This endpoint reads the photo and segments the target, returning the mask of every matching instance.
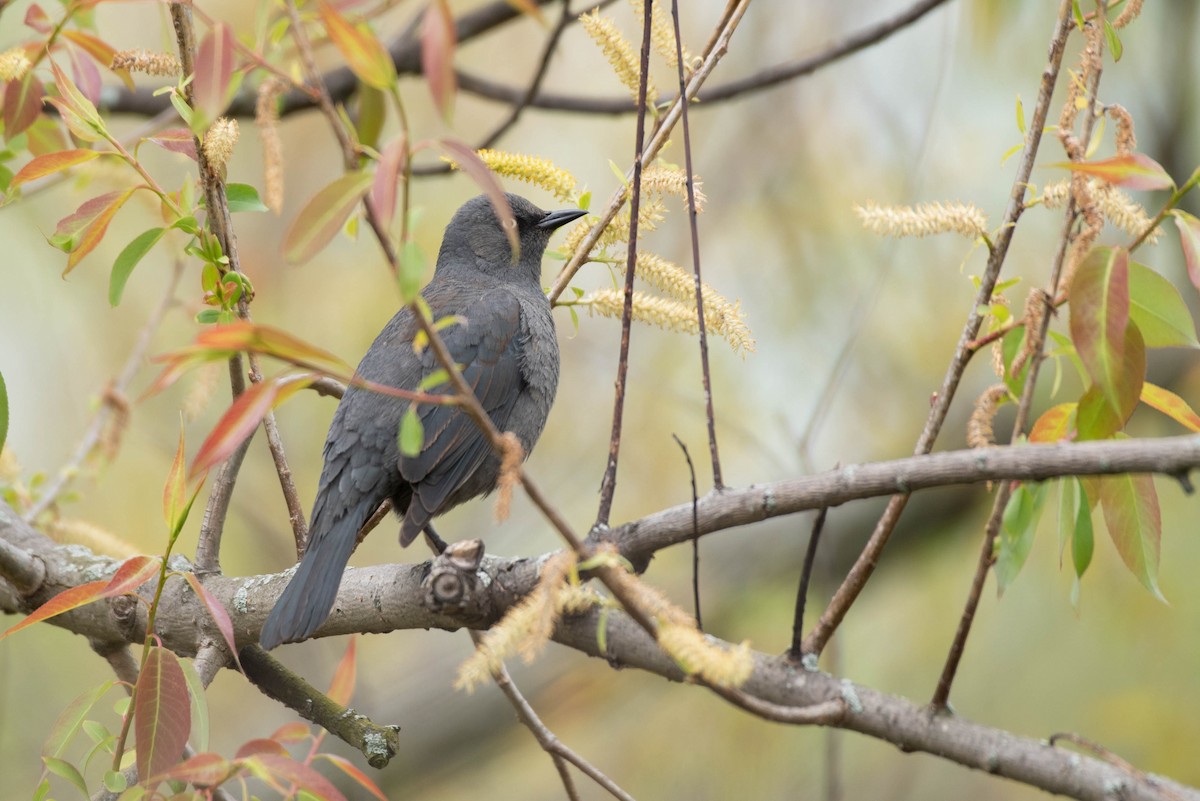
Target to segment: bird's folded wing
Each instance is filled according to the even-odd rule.
[[[503,289],[493,289],[463,311],[464,322],[445,329],[443,337],[452,358],[461,367],[464,378],[498,428],[503,430],[523,384],[519,351],[522,332],[520,303],[511,293]],[[424,429],[424,443],[419,455],[401,457],[400,469],[403,479],[417,486],[423,506],[435,513],[449,496],[469,479],[491,450],[487,440],[467,414],[456,405],[421,405],[418,410]],[[441,368],[430,348],[426,348],[422,355],[423,372],[428,375]]]

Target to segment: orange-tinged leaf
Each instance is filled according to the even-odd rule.
[[[147,141],[151,142],[166,150],[185,155],[194,161],[197,159],[195,143],[195,137],[188,128],[173,128],[161,131],[147,138]]]
[[[1099,479],[1100,501],[1108,531],[1122,559],[1130,570],[1149,591],[1161,600],[1165,600],[1157,584],[1157,571],[1160,553],[1161,527],[1161,514],[1152,476],[1145,474],[1122,474],[1114,476],[1106,476]]]
[[[284,255],[290,263],[300,263],[310,258],[327,245],[337,234],[371,184],[373,177],[370,172],[356,171],[342,176],[318,192],[305,206],[296,217],[284,238]]]
[[[241,759],[258,754],[271,754],[288,757],[288,752],[278,740],[267,738],[256,738],[243,743],[238,749],[236,753],[236,758]]]
[[[329,688],[326,694],[330,699],[342,706],[348,706],[352,696],[356,680],[356,637],[350,636],[346,650],[336,669]]]
[[[45,92],[43,85],[31,70],[20,80],[9,81],[5,85],[2,114],[5,138],[9,140],[30,127],[37,119],[42,109]]]
[[[1196,288],[1200,290],[1200,219],[1186,212],[1176,209],[1172,213],[1181,238],[1181,245],[1189,278]]]
[[[244,765],[260,777],[271,777],[296,786],[311,793],[323,801],[346,801],[345,797],[329,780],[309,766],[287,757],[268,754],[259,754],[245,758]]]
[[[195,76],[193,84],[195,109],[194,128],[198,133],[203,133],[214,120],[225,110],[232,87],[232,79],[234,67],[234,38],[230,27],[223,23],[217,23],[202,40],[198,48],[195,63]]]
[[[348,370],[348,365],[342,360],[330,353],[274,327],[241,321],[208,329],[198,335],[193,349],[198,351],[209,350],[218,351],[222,359],[237,351],[255,352],[288,361],[299,366],[323,365],[334,371]]]
[[[67,46],[65,50],[69,60],[74,81],[81,94],[93,105],[98,102],[101,88],[101,80],[99,72],[94,63],[76,48]]]
[[[392,86],[396,79],[396,72],[391,56],[377,38],[364,26],[356,27],[343,17],[328,2],[321,2],[318,7],[320,18],[331,40],[346,61],[352,72],[366,85],[383,90]]]
[[[257,427],[269,410],[295,392],[310,385],[316,376],[312,374],[299,374],[263,381],[252,385],[238,397],[214,427],[194,458],[190,473],[194,477],[228,458]]]
[[[1183,398],[1170,391],[1146,381],[1142,386],[1141,400],[1149,406],[1170,417],[1193,432],[1200,433],[1200,417]]]
[[[63,272],[64,276],[71,272],[78,264],[81,259],[97,247],[116,213],[139,187],[134,187],[121,191],[110,192],[87,201],[72,214],[59,221],[56,231],[49,239],[50,243],[69,254],[67,265]]]
[[[205,588],[196,574],[191,572],[184,572],[183,576],[196,594],[200,598],[220,632],[236,664],[241,669],[233,626],[229,613],[215,596]]]
[[[238,773],[241,768],[238,764],[214,753],[199,753],[181,763],[171,767],[152,779],[156,782],[167,781],[178,781],[193,785],[202,789],[220,785]]]
[[[1121,410],[1120,389],[1125,377],[1121,374],[1124,356],[1124,346],[1130,308],[1128,254],[1124,249],[1101,247],[1092,249],[1077,270],[1070,289],[1070,333],[1078,353],[1094,383],[1099,388],[1114,410]]]
[[[1078,404],[1074,403],[1063,403],[1050,408],[1039,417],[1032,427],[1029,436],[1030,442],[1043,443],[1051,443],[1073,439],[1073,432],[1071,423]]]
[[[1105,182],[1131,190],[1149,190],[1170,189],[1174,187],[1174,182],[1161,165],[1146,155],[1139,153],[1130,153],[1096,161],[1084,162],[1064,162],[1053,165],[1089,175]]]
[[[360,769],[347,759],[333,754],[321,753],[316,757],[325,759],[344,772],[360,786],[380,801],[389,801],[377,785]]]
[[[97,37],[84,31],[72,29],[65,29],[61,33],[90,55],[96,62],[100,66],[111,71],[120,78],[131,91],[134,89],[133,81],[127,69],[112,70],[111,66],[116,52],[115,48]]]
[[[533,18],[543,25],[545,23],[545,19],[540,10],[539,6],[532,0],[507,0],[508,4],[515,8],[522,13]]]
[[[73,149],[36,157],[19,170],[12,180],[10,185],[14,187],[87,162],[101,155],[99,151],[87,149]]]
[[[381,222],[386,226],[390,223],[394,215],[398,183],[403,172],[407,155],[407,143],[402,133],[384,147],[373,175],[371,191],[371,199],[376,212]]]
[[[460,141],[447,138],[439,140],[438,144],[463,172],[471,178],[489,199],[494,210],[508,239],[514,264],[519,257],[519,238],[516,222],[510,205],[498,178],[487,166],[472,147]]]
[[[457,86],[453,63],[457,41],[457,35],[453,16],[446,0],[431,0],[423,18],[421,30],[421,56],[422,70],[436,107],[447,121],[451,118]]]
[[[165,521],[169,529],[173,531],[177,526],[177,517],[186,500],[185,445],[185,436],[181,418],[179,439],[176,453],[169,471],[163,494],[163,509]]]
[[[290,743],[299,742],[310,738],[311,734],[307,725],[300,722],[297,721],[285,724],[272,733],[271,738],[281,743]]]
[[[161,647],[151,646],[136,683],[133,726],[136,746],[136,762],[139,776],[156,778],[180,762],[190,732],[191,722],[191,704],[183,671],[174,652]]]
[[[111,579],[88,582],[66,590],[52,598],[25,618],[0,635],[1,640],[18,631],[34,624],[101,599],[122,595],[133,591],[158,571],[159,560],[155,557],[135,556],[124,562]]]

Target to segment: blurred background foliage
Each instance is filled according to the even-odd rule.
[[[692,118],[695,165],[710,201],[699,221],[705,278],[726,297],[740,298],[759,347],[743,359],[715,339],[711,350],[725,481],[734,486],[910,453],[966,315],[985,253],[957,238],[883,241],[859,229],[854,202],[973,201],[999,221],[1015,165],[1000,157],[1020,140],[1013,109],[1018,96],[1033,104],[1056,5],[1038,0],[956,0],[877,46],[799,80],[731,102],[696,105]],[[1194,745],[1200,741],[1200,583],[1189,578],[1200,561],[1197,501],[1163,480],[1162,605],[1141,588],[1102,537],[1077,610],[1069,605],[1070,569],[1060,569],[1053,515],[1049,513],[1025,571],[1000,600],[990,585],[951,699],[958,714],[1033,737],[1076,730],[1148,770],[1200,784]],[[762,723],[703,693],[552,647],[534,666],[512,665],[515,678],[553,731],[639,798],[808,798],[833,781],[850,798],[1035,798],[1036,792],[860,737]],[[43,240],[83,198],[129,180],[123,172],[86,174],[0,211],[6,289],[0,293],[0,365],[12,400],[10,448],[28,478],[63,464],[173,271],[167,248],[158,249],[138,268],[118,309],[107,303],[108,268],[119,249],[156,215],[139,195],[117,218],[104,244],[64,281],[64,258]],[[391,797],[556,799],[563,794],[555,771],[494,687],[468,695],[450,689],[455,667],[472,647],[465,634],[415,631],[362,639],[356,707],[376,720],[401,724],[401,754],[377,778]],[[918,702],[930,696],[967,590],[991,496],[981,487],[923,493],[910,506],[874,580],[835,637],[825,668]],[[242,262],[257,290],[253,315],[356,362],[398,304],[398,294],[371,237],[341,238],[306,265],[286,266],[279,253],[283,231],[307,198],[341,172],[341,158],[322,118],[311,112],[284,119],[287,199],[283,214],[235,217]],[[709,482],[695,338],[639,327],[634,330],[626,427],[613,520],[616,524],[690,499],[687,468],[672,433],[691,448],[702,490]],[[1131,109],[1140,147],[1182,181],[1199,162],[1200,18],[1195,0],[1162,0],[1123,33],[1124,57],[1106,65],[1100,95]],[[210,396],[186,428],[193,451],[228,403],[227,378],[219,367],[135,406],[117,462],[89,469],[62,514],[107,530],[141,552],[160,551],[164,533],[158,509],[182,405]],[[559,311],[564,376],[549,426],[528,468],[579,531],[591,525],[607,446],[619,323],[582,315],[578,329]],[[810,521],[806,515],[713,535],[702,542],[703,621],[713,633],[772,653],[787,648],[795,586]],[[40,625],[0,649],[0,798],[26,798],[36,782],[39,746],[55,715],[79,692],[108,677],[108,667],[62,629]],[[910,5],[908,0],[763,0],[751,7],[713,83],[798,57]],[[603,203],[632,156],[633,118],[529,111],[498,146],[549,158],[578,177]],[[256,441],[242,471],[224,541],[223,567],[231,576],[279,571],[294,559],[285,510],[265,446]],[[529,504],[519,498],[507,523],[496,525],[490,502],[475,502],[448,514],[439,529],[449,539],[483,536],[492,552],[514,555],[547,552],[559,543]],[[214,749],[226,753],[294,718],[227,671],[210,689]],[[311,504],[333,401],[303,392],[277,413],[302,497]],[[544,31],[525,19],[458,51],[460,67],[520,86],[534,64]],[[882,501],[833,509],[821,553],[814,608],[827,597],[874,523]],[[614,96],[624,91],[577,25],[566,34],[545,86],[553,91]],[[1046,280],[1062,214],[1034,208],[1022,221],[1002,278],[1022,277],[1012,302]],[[101,4],[98,27],[114,46],[172,50],[167,11],[153,4]],[[432,259],[449,213],[477,190],[458,175],[415,182],[419,242]],[[1193,353],[1153,352],[1149,379],[1200,405],[1200,367]],[[152,354],[183,345],[195,335],[200,283],[189,269],[180,294],[186,301],[155,334]],[[281,649],[282,658],[320,686],[326,683],[346,643],[329,639]],[[987,357],[971,364],[939,448],[962,447],[970,401],[994,379]],[[647,576],[684,604],[690,596],[690,549],[678,548],[658,556]],[[505,107],[462,94],[452,131],[469,142],[503,116]],[[648,244],[677,263],[689,263],[683,204],[671,200],[671,214]],[[446,132],[418,79],[401,84],[418,136]],[[684,41],[699,51],[724,1],[684,2]],[[388,523],[359,549],[354,564],[425,558],[419,549],[399,553]],[[229,179],[261,185],[260,148],[246,120]],[[1143,256],[1194,300],[1173,234]],[[163,185],[179,185],[195,167],[186,159],[142,150]],[[241,31],[251,28],[256,4],[216,0],[204,8]],[[17,1],[0,15],[0,50],[19,40],[27,2]],[[1131,426],[1140,435],[1180,433],[1165,417],[1141,410]],[[398,2],[379,32],[397,31],[424,6]],[[575,283],[583,288],[610,284],[608,269],[593,263]],[[627,6],[609,10],[632,41],[638,29]],[[841,359],[843,368],[827,407],[818,402]],[[193,550],[200,515],[194,514],[180,548]],[[1062,160],[1056,141],[1047,137],[1040,162]],[[508,184],[547,208],[556,201],[525,186]],[[1039,187],[1061,175],[1042,166],[1033,173]],[[683,163],[680,134],[665,158]],[[148,364],[133,389],[139,393],[155,372]],[[141,120],[117,119],[115,130],[132,130]],[[659,87],[674,85],[660,63]],[[1050,404],[1048,379],[1038,409]]]

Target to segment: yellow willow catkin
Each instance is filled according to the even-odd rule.
[[[740,686],[746,682],[753,673],[755,663],[747,641],[728,649],[722,648],[711,641],[691,623],[687,624],[665,624],[660,626],[657,633],[657,641],[675,660],[686,673],[700,676],[708,683],[720,687],[731,688]]]
[[[521,180],[544,189],[563,202],[573,202],[577,181],[570,173],[556,166],[549,160],[533,156],[512,153],[491,149],[480,149],[477,154],[488,168],[499,175]]]
[[[695,276],[656,254],[638,251],[634,274],[644,282],[676,301],[694,308],[695,300]],[[732,303],[707,284],[701,282],[701,293],[706,329],[719,332],[742,329],[742,333],[737,338],[746,345],[738,349],[753,351],[755,343],[741,314],[740,305]]]
[[[654,165],[643,172],[641,185],[644,193],[663,195],[673,195],[687,203],[686,172],[680,169],[658,165]],[[697,213],[703,212],[707,199],[702,190],[702,182],[698,176],[693,176],[693,187]]]
[[[1105,219],[1130,236],[1139,236],[1149,225],[1151,220],[1145,209],[1121,189],[1096,179],[1089,179],[1086,185],[1094,201]],[[1057,209],[1065,206],[1070,188],[1070,179],[1065,179],[1046,186],[1042,192],[1041,199],[1046,208]],[[1161,228],[1156,227],[1146,239],[1153,244],[1161,237]]]
[[[600,16],[598,8],[591,13],[581,15],[579,19],[583,28],[602,50],[617,77],[631,93],[635,101],[638,99],[640,70],[639,61],[629,43],[618,30],[610,18]],[[652,80],[647,80],[646,106],[653,106],[657,98],[657,91]]]
[[[259,85],[256,96],[255,120],[263,148],[264,191],[264,204],[277,215],[281,212],[284,196],[284,168],[282,141],[279,132],[279,120],[277,99],[286,86],[279,78],[272,76]]]
[[[855,205],[854,209],[866,229],[880,236],[899,237],[920,237],[943,233],[956,233],[975,240],[987,232],[987,219],[983,212],[974,205],[958,203],[931,203],[914,206],[881,206],[871,201],[863,205]]]
[[[977,398],[971,415],[968,422],[966,438],[969,448],[983,448],[993,446],[995,442],[993,426],[993,421],[999,407],[1008,397],[1008,388],[1003,384],[998,384],[990,387]]]
[[[154,76],[174,77],[182,72],[181,64],[175,56],[165,53],[148,51],[144,49],[122,50],[114,54],[110,66],[112,70],[126,70]]]
[[[576,564],[576,557],[573,551],[562,551],[552,557],[543,565],[537,586],[522,600],[510,608],[503,618],[484,635],[476,650],[460,667],[455,682],[455,688],[471,691],[480,684],[487,681],[506,659],[519,653],[527,663],[532,661],[548,641],[560,614],[558,596],[564,583]]]
[[[657,2],[652,5],[651,18],[651,41],[654,48],[664,59],[669,66],[673,68],[677,67],[676,39],[674,33],[674,26],[665,13],[661,2]],[[630,0],[630,4],[633,11],[635,20],[641,22],[644,18],[644,0]],[[682,49],[685,67],[693,62],[693,56],[685,44]]]
[[[694,334],[698,333],[699,325],[694,305],[686,305],[677,301],[634,290],[632,302],[633,319],[662,329]],[[735,303],[732,314],[723,319],[705,319],[709,333],[722,336],[736,352],[752,352],[756,345],[750,331],[740,316],[740,309]],[[601,289],[589,293],[578,301],[578,305],[587,306],[593,314],[620,320],[623,310],[623,292],[613,289]]]
[[[630,234],[631,211],[627,208],[613,219],[592,248],[604,248],[628,241]],[[639,205],[639,231],[643,232],[655,230],[659,222],[665,219],[666,207],[659,197],[648,198],[644,197]],[[568,233],[561,250],[568,260],[573,257],[596,222],[596,218],[588,216]]]
[[[0,53],[0,81],[13,81],[23,79],[33,64],[22,47],[15,47]]]
[[[238,122],[234,119],[222,117],[212,123],[205,135],[202,146],[210,172],[217,176],[224,176],[227,166],[239,137],[239,129]]]

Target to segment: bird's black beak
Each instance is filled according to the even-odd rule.
[[[538,228],[553,230],[562,226],[587,214],[586,210],[574,209],[569,209],[550,212],[536,224]]]

